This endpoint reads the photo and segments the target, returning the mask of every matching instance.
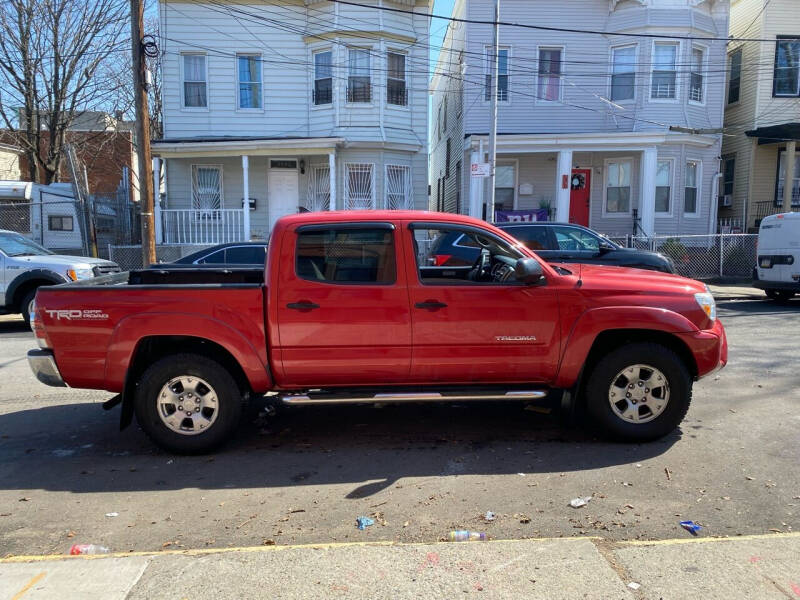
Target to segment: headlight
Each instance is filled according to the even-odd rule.
[[[716,306],[714,298],[706,285],[706,292],[698,293],[694,295],[696,301],[712,322],[716,320]]]
[[[90,268],[80,268],[78,269],[71,269],[67,270],[67,276],[73,281],[92,278],[94,277],[94,271]]]

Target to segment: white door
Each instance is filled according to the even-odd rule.
[[[278,170],[270,169],[269,173],[268,198],[269,231],[272,231],[275,223],[281,216],[298,213],[299,199],[299,184],[298,175],[296,170]]]

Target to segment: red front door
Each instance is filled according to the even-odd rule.
[[[570,184],[571,190],[570,199],[569,222],[589,227],[591,176],[591,169],[573,169]]]

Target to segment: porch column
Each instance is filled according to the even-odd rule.
[[[642,159],[640,171],[640,197],[639,214],[641,227],[647,237],[655,234],[655,207],[656,185],[657,157],[657,149],[653,146],[642,151]]]
[[[792,212],[792,204],[793,182],[795,175],[795,167],[796,141],[792,140],[787,143],[785,155],[785,172],[783,196],[783,212]]]
[[[160,175],[161,159],[158,157],[152,157],[154,201],[154,214],[155,240],[157,244],[163,243],[163,227],[161,211],[161,196]]]
[[[468,171],[470,180],[469,206],[468,215],[477,218],[482,218],[482,195],[484,179],[471,176],[471,166]],[[482,163],[482,157],[478,149],[472,149],[470,160],[471,164]]]
[[[329,189],[329,210],[336,210],[337,208],[336,204],[337,200],[336,161],[336,156],[335,152],[328,153],[329,163]]]
[[[570,204],[572,160],[573,154],[572,150],[560,150],[558,153],[556,175],[556,216],[555,220],[559,222],[569,222]]]
[[[243,193],[244,197],[243,202],[243,227],[244,241],[248,241],[251,239],[250,220],[249,195],[249,157],[246,155],[242,155],[243,183]]]

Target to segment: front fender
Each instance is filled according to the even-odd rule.
[[[69,279],[54,271],[48,269],[36,268],[37,269],[26,270],[13,279],[9,284],[6,290],[5,297],[5,303],[9,306],[13,304],[17,290],[27,282],[39,280],[47,281],[49,285],[56,285],[69,282]]]
[[[590,309],[581,314],[573,325],[566,340],[559,365],[555,386],[561,388],[570,388],[576,383],[594,342],[599,334],[605,331],[630,329],[643,330],[651,330],[674,334],[700,331],[694,324],[681,314],[662,308],[639,306],[612,306]]]
[[[123,389],[126,373],[133,358],[133,353],[142,339],[153,336],[185,336],[205,339],[221,346],[229,352],[241,367],[253,391],[257,393],[268,391],[272,386],[272,379],[265,364],[261,363],[257,349],[242,334],[223,322],[203,315],[183,313],[141,313],[122,319],[116,326],[112,334],[106,354],[105,377],[105,387],[109,390],[119,391]]]

